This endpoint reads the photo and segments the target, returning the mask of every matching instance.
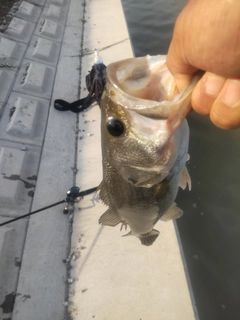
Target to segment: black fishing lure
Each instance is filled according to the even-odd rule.
[[[106,67],[103,63],[99,55],[97,49],[95,52],[95,62],[86,78],[85,78],[87,90],[90,92],[86,97],[81,99],[70,103],[64,100],[58,99],[54,101],[54,108],[59,111],[71,111],[75,113],[78,113],[88,108],[95,100],[100,105],[100,101],[106,82]]]

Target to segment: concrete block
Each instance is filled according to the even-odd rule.
[[[1,216],[17,216],[28,212],[31,204],[37,177],[38,165],[40,154],[40,148],[28,145],[12,143],[5,141],[0,141],[0,204],[1,202],[0,213]]]
[[[19,220],[21,221],[14,222],[8,225],[0,227],[0,319],[10,319],[13,308],[13,306],[18,279],[19,271],[21,266],[22,254],[24,244],[27,221],[25,220]],[[8,218],[4,217],[0,217],[0,224],[8,220]]]
[[[50,98],[52,91],[55,73],[55,68],[42,64],[28,60],[24,60],[16,81],[14,87],[14,91],[24,93],[42,98]]]
[[[42,17],[50,20],[55,21],[62,24],[65,24],[66,19],[67,15],[67,11],[65,7],[64,6],[60,6],[55,4],[50,4],[46,6],[45,7],[43,11]]]
[[[14,17],[9,25],[7,30],[4,33],[4,35],[9,37],[10,38],[21,42],[28,43],[28,42],[33,31],[35,27],[35,26],[33,23]]]
[[[69,26],[75,28],[79,28],[80,31],[82,31],[83,27],[83,23],[81,19],[83,16],[83,11],[85,10],[85,6],[83,6],[83,3],[79,1],[71,1],[71,2],[69,7],[68,16],[72,18],[68,18],[66,23],[68,27]]]
[[[0,43],[0,68],[4,68],[9,69],[15,68],[19,66],[21,62],[24,53],[26,49],[26,45],[22,43],[7,39],[8,38],[2,37]]]
[[[1,173],[0,180],[0,199],[1,205],[18,205],[20,201],[20,195],[22,184],[21,179],[21,175],[23,164],[26,154],[20,150],[10,148],[6,147],[0,148],[0,175]]]
[[[3,69],[1,70],[0,68],[0,101],[4,102],[4,101],[12,87],[12,85],[14,78],[15,73],[11,71]]]
[[[3,106],[4,106],[3,102],[0,102],[0,119],[2,117],[3,111]]]
[[[62,6],[66,6],[68,3],[68,1],[66,0],[48,0],[49,5],[50,4],[54,4]]]
[[[64,30],[64,26],[63,25],[53,21],[46,19],[40,19],[36,29],[35,34],[36,35],[52,40],[56,41],[61,42],[63,35]]]
[[[46,1],[47,0],[28,0],[28,2],[38,6],[40,7],[45,5]]]
[[[37,22],[38,19],[41,13],[41,8],[37,6],[32,4],[25,1],[23,1],[19,7],[18,10],[15,15],[16,17],[32,22]]]
[[[9,99],[7,107],[6,107],[2,118],[0,124],[0,135],[2,139],[19,142],[33,144],[41,146],[42,145],[44,136],[48,113],[49,101],[42,99],[37,98],[16,93],[12,93]]]
[[[25,58],[39,62],[52,65],[55,66],[57,65],[60,49],[60,43],[51,41],[51,40],[35,36],[33,36],[27,52],[25,56]]]

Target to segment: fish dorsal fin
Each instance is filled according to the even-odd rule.
[[[188,184],[189,192],[191,189],[191,179],[187,169],[186,166],[185,166],[182,171],[180,176],[179,185],[183,190],[185,189]]]
[[[154,229],[152,230],[146,234],[142,234],[139,236],[140,242],[141,240],[142,245],[149,246],[153,244],[153,243],[159,235],[160,232],[157,230]]]
[[[168,211],[159,219],[165,222],[169,221],[170,220],[176,219],[182,216],[183,212],[180,208],[178,208],[175,202],[174,202],[170,208],[169,207]]]
[[[122,220],[120,216],[112,211],[113,210],[109,209],[99,218],[99,224],[110,226],[115,226],[120,223],[122,222]]]
[[[111,203],[109,197],[108,198],[108,193],[106,189],[106,185],[104,181],[105,180],[103,180],[98,187],[99,195],[100,198],[105,205],[110,206]]]

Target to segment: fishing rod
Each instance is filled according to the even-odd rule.
[[[48,209],[63,203],[67,203],[67,205],[64,209],[62,213],[67,214],[73,211],[74,205],[74,204],[78,198],[83,198],[87,195],[92,193],[96,191],[98,187],[94,187],[80,192],[80,188],[76,186],[72,186],[67,192],[67,195],[65,199],[62,200],[44,207],[39,209],[20,216],[9,220],[4,222],[0,224],[0,227],[11,223],[18,220],[28,217],[32,215]]]

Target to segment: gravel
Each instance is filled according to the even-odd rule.
[[[22,1],[23,0],[0,0],[0,32],[2,32],[6,30],[14,15],[20,5]]]

